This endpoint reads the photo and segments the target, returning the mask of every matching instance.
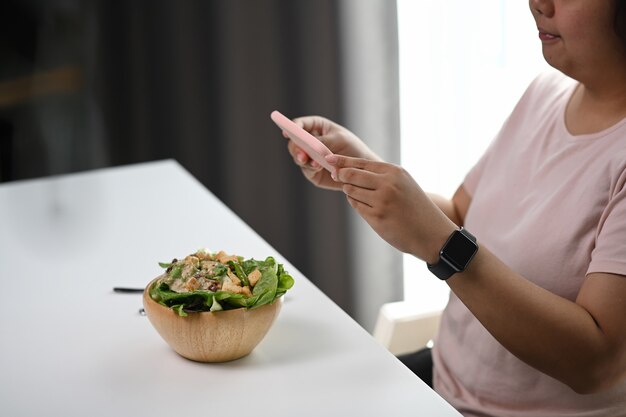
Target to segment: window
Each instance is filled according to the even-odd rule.
[[[515,0],[397,0],[398,9],[400,79],[401,139],[402,165],[409,171],[424,190],[451,197],[466,173],[482,154],[532,79],[548,66],[543,59],[535,25],[526,2]],[[444,308],[448,296],[448,289],[428,272],[424,263],[409,255],[404,255],[405,286],[405,301],[417,304],[425,312]]]

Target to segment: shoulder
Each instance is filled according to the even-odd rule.
[[[574,80],[555,70],[550,70],[540,74],[531,82],[508,118],[501,132],[510,135],[511,128],[515,131],[520,129],[527,131],[531,126],[533,130],[540,128],[545,129],[552,128],[560,123],[568,100],[578,83]]]
[[[578,82],[555,70],[550,70],[539,74],[532,82],[531,82],[523,96],[521,101],[550,101],[566,99],[569,97],[568,93],[572,91],[576,86]]]
[[[555,70],[547,70],[537,75],[535,79],[531,82],[531,87],[549,89],[569,88],[577,83],[576,81],[563,74],[562,72]]]

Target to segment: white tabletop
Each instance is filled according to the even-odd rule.
[[[0,416],[151,416],[225,415],[282,416],[460,416],[455,410],[417,378],[241,220],[174,161],[164,161],[36,180],[0,184]],[[201,364],[184,359],[171,350],[151,326],[147,318],[138,314],[142,295],[112,293],[113,286],[141,287],[162,271],[157,262],[185,255],[202,247],[260,259],[272,254],[295,277],[295,287],[287,293],[282,312],[266,337],[248,357],[224,364]]]

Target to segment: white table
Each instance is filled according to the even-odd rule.
[[[455,410],[418,379],[241,220],[174,161],[166,161],[0,185],[0,416],[117,416],[276,416],[459,416]],[[161,339],[145,317],[138,314],[142,295],[112,293],[113,286],[142,287],[162,270],[156,263],[186,254],[202,247],[258,258],[273,254],[295,278],[296,284],[286,296],[281,314],[264,340],[248,357],[224,364],[200,364],[181,358]]]

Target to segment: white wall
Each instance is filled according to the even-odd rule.
[[[414,177],[424,190],[450,197],[461,182],[465,174],[477,160],[496,133],[531,80],[547,66],[542,57],[537,31],[526,1],[516,0],[398,0],[401,137],[402,164]],[[417,304],[423,312],[444,308],[449,288],[429,273],[424,263],[410,256],[404,255],[404,286],[405,301]]]

